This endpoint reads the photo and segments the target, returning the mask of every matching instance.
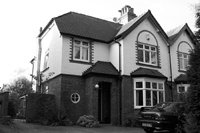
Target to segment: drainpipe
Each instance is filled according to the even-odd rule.
[[[172,65],[171,58],[170,45],[168,47],[169,58],[170,64],[170,84],[171,90],[172,100],[173,102],[173,86],[172,88],[173,84],[172,73]]]
[[[41,83],[41,74],[40,70],[41,62],[41,58],[42,48],[41,44],[42,38],[40,37],[38,37],[38,47],[39,45],[38,50],[38,54],[37,69],[37,80],[36,91],[37,93],[41,93],[41,86],[39,85],[41,85],[40,81]],[[40,34],[42,31],[42,27],[40,27]]]
[[[121,70],[122,72],[121,67],[121,43],[118,41],[114,40],[116,44],[117,42],[119,45],[119,117],[120,125],[122,125],[122,87],[123,89],[122,84],[122,79]]]

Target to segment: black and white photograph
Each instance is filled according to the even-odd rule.
[[[28,0],[8,0],[0,2],[0,15],[1,19],[0,24],[0,59],[1,63],[0,70],[0,133],[168,133],[200,133],[200,0]]]

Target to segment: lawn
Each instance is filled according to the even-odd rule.
[[[144,131],[143,130],[139,128],[121,127],[114,126],[108,125],[103,125],[102,127],[98,128],[87,128],[76,126],[45,126],[34,124],[27,123],[21,120],[14,120],[14,122],[12,125],[8,126],[4,125],[0,125],[0,133],[144,133]]]

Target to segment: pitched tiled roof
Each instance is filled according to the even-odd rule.
[[[181,74],[176,78],[173,80],[176,82],[187,82],[187,75],[185,74]]]
[[[92,73],[95,74],[102,74],[115,76],[119,75],[118,70],[112,65],[113,64],[109,62],[105,62],[99,61],[97,62],[84,72],[83,71],[83,75],[87,75]]]
[[[73,12],[70,12],[60,16],[51,19],[50,21],[44,29],[39,35],[39,37],[43,35],[46,29],[47,30],[49,26],[49,25],[55,21],[61,34],[74,36],[78,37],[82,37],[84,38],[102,42],[109,43],[113,41],[115,39],[117,39],[121,37],[125,37],[127,35],[139,25],[143,20],[148,19],[152,22],[152,24],[156,26],[159,30],[161,34],[168,42],[168,38],[166,34],[162,28],[151,13],[150,9],[149,11],[135,18],[128,23],[124,25],[117,23],[112,22],[97,18],[86,15]]]
[[[194,35],[190,28],[189,27],[187,23],[186,24],[175,28],[168,32],[167,34],[169,37],[171,44],[172,46],[174,43],[184,31],[190,36],[192,41],[193,41],[194,44],[196,44],[196,40]]]
[[[141,68],[141,67],[137,69],[131,73],[131,76],[136,77],[145,77],[160,78],[168,78],[165,76],[157,70],[149,69],[145,68]]]
[[[135,18],[128,23],[122,26],[122,27],[119,31],[115,37],[117,38],[121,37],[123,38],[125,37],[133,30],[142,22],[146,19],[147,19],[157,28],[159,32],[168,43],[168,37],[167,35],[160,25],[157,21],[152,14],[150,10],[147,11],[147,12]]]
[[[93,40],[103,42],[108,42],[112,41],[114,37],[117,33],[121,27],[121,24],[116,23],[108,21],[93,17],[82,14],[77,13],[73,12],[69,12],[69,13],[53,18],[50,22],[53,22],[54,19],[56,23],[61,34],[68,35],[76,36],[78,37],[82,37]],[[40,33],[39,37],[41,35]]]

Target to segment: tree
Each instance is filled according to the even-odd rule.
[[[9,90],[11,94],[13,93],[17,94],[18,98],[27,94],[33,92],[32,85],[31,80],[30,82],[27,78],[23,77],[21,77],[17,79],[13,81],[14,82],[10,84],[10,86]]]
[[[30,82],[27,78],[23,77],[21,77],[14,80],[14,81],[10,83],[11,84],[7,86],[9,86],[6,91],[9,91],[9,104],[8,115],[13,116],[11,117],[15,117],[15,116],[19,109],[20,99],[20,97],[24,96],[29,93],[33,92],[32,85],[31,80]]]
[[[188,90],[187,101],[187,124],[186,129],[188,133],[198,133],[200,129],[200,43],[199,45],[200,37],[200,10],[199,7],[196,11],[196,26],[198,30],[195,33],[195,35],[197,39],[197,44],[196,44],[194,49],[191,53],[190,60],[189,62],[190,66],[189,70],[187,71],[187,75],[190,86]]]

